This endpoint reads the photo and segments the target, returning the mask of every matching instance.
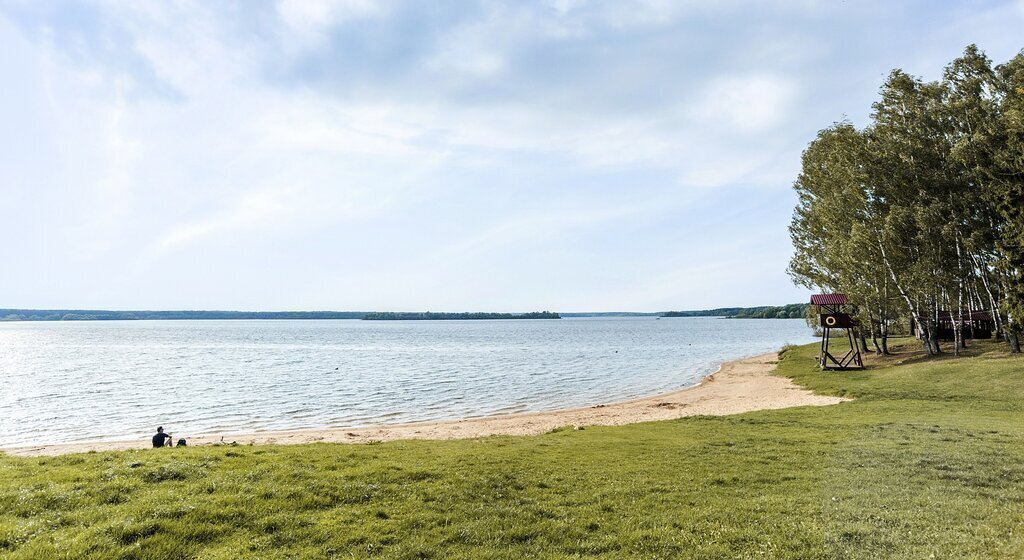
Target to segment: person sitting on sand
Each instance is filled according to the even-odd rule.
[[[164,447],[165,443],[168,444],[169,447],[173,445],[172,441],[172,437],[170,434],[164,433],[162,426],[157,428],[157,433],[153,436],[152,441],[153,447],[156,448]]]

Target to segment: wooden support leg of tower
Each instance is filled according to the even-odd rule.
[[[862,368],[863,364],[859,346],[854,335],[853,329],[845,328],[846,338],[849,348],[841,358],[836,358],[830,351],[831,341],[831,328],[825,327],[823,331],[821,346],[821,352],[819,358],[819,365],[824,370],[842,370]]]
[[[823,332],[821,340],[819,356],[819,365],[823,370],[826,366],[826,360],[828,341],[829,329],[825,328]]]

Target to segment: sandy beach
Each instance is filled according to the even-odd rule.
[[[846,399],[815,394],[796,385],[789,379],[773,375],[777,358],[776,352],[725,363],[715,373],[708,376],[697,386],[663,394],[628,401],[552,411],[471,418],[453,421],[412,423],[360,428],[336,428],[232,434],[200,435],[174,434],[175,438],[186,437],[192,446],[225,443],[250,444],[361,443],[407,439],[442,439],[473,438],[497,435],[536,435],[564,426],[583,427],[597,425],[609,426],[672,419],[697,415],[728,415],[752,411],[803,406],[820,406],[838,404]],[[38,456],[98,451],[139,449],[151,446],[147,437],[139,440],[72,443],[5,448],[1,450],[11,455]]]

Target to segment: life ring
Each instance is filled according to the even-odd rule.
[[[835,326],[837,322],[837,320],[835,316],[830,316],[825,317],[825,322],[826,326]]]

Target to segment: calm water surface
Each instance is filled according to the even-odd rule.
[[[160,423],[176,436],[320,427],[349,427],[583,406],[648,395],[693,385],[725,360],[772,351],[787,343],[805,343],[814,340],[803,320],[756,320],[642,317],[490,321],[156,321],[0,323],[0,446],[145,437]]]

